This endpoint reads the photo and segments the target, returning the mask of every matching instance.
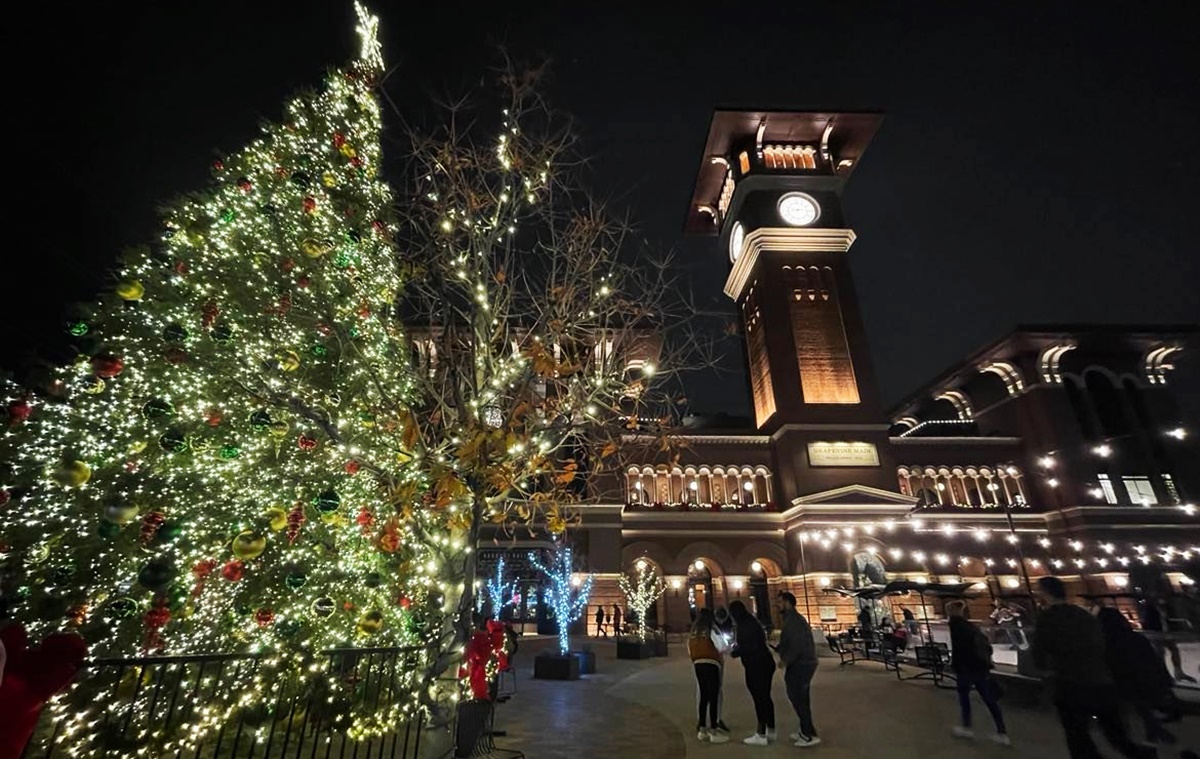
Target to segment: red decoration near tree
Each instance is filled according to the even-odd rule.
[[[264,607],[257,610],[255,616],[255,621],[260,627],[265,628],[271,625],[274,621],[275,615],[272,609],[268,607]]]
[[[363,165],[363,161],[361,157],[356,155],[351,158],[350,161],[351,165],[357,168],[361,168]]]
[[[110,379],[119,375],[123,369],[123,360],[118,356],[107,353],[103,353],[93,357],[92,362],[93,372],[99,377],[105,379]]]
[[[377,233],[382,235],[385,230],[385,226],[382,220],[376,219],[371,224],[373,231]]]
[[[375,518],[372,512],[364,506],[358,514],[356,518],[356,522],[362,529],[364,535],[368,535],[375,522]]]
[[[282,179],[286,178],[288,174],[288,170],[282,166],[276,166],[274,170],[275,175],[279,178]]]
[[[294,259],[290,258],[284,258],[280,263],[280,267],[282,271],[287,272],[291,272],[295,267],[296,263]]]
[[[242,177],[237,180],[237,185],[239,189],[246,193],[250,192],[252,188],[252,184],[250,180],[246,177]]]
[[[148,512],[143,518],[140,534],[140,540],[143,545],[149,545],[155,536],[165,520],[165,514],[157,510]]]
[[[210,328],[215,322],[220,312],[218,307],[215,303],[210,301],[205,304],[202,308],[202,326],[206,329]]]
[[[317,203],[315,199],[310,196],[306,196],[302,202],[303,211],[310,214],[315,212]]]
[[[179,260],[174,263],[173,269],[176,273],[182,276],[187,274],[189,270],[188,264],[185,261]]]
[[[236,582],[241,580],[244,574],[244,565],[242,561],[236,559],[228,562],[222,567],[222,575],[227,581]]]
[[[313,451],[317,448],[318,442],[315,438],[307,434],[303,434],[299,436],[297,443],[299,448],[307,452]]]
[[[224,419],[224,415],[222,410],[217,407],[210,407],[205,412],[205,417],[204,417],[206,424],[212,427],[220,426]]]
[[[381,535],[378,542],[379,548],[387,553],[394,553],[399,547],[401,542],[399,524],[395,518],[388,520],[385,524]]]
[[[345,463],[344,468],[345,472],[352,475],[356,474],[360,471],[361,465],[355,460],[350,460]]]
[[[345,144],[346,140],[345,135],[339,132],[335,132],[333,135],[333,144],[335,148],[341,148]]]
[[[23,398],[12,401],[8,406],[8,410],[9,424],[15,426],[21,424],[27,420],[30,415],[32,408],[26,399]]]
[[[6,489],[0,488],[0,506],[7,505],[11,497],[9,491]],[[5,551],[0,551],[1,554]]]
[[[4,720],[4,728],[0,730],[0,757],[19,757],[32,736],[45,703],[54,695],[66,687],[76,675],[87,653],[87,646],[82,637],[73,633],[55,633],[45,638],[40,646],[29,648],[26,630],[21,624],[11,624],[0,630],[0,641],[7,658],[0,687],[0,713]]]
[[[310,286],[311,282],[310,278],[306,275],[303,275],[298,278],[297,282],[297,286],[302,289],[306,289]]]
[[[163,650],[163,643],[161,630],[171,620],[171,614],[166,605],[166,599],[161,596],[157,596],[151,609],[144,615],[143,620],[147,628],[144,649],[145,653],[152,653]]]
[[[212,167],[214,170],[219,172],[224,170],[225,166],[221,159],[217,159],[212,162]]]
[[[411,600],[406,596],[402,596],[399,600],[399,604],[403,609],[408,610],[411,606]]]
[[[204,585],[207,579],[215,569],[217,565],[217,560],[208,559],[199,562],[193,566],[192,572],[196,580],[191,593],[192,597],[196,598],[200,596],[203,590]]]
[[[294,544],[298,537],[301,529],[306,520],[303,504],[297,503],[288,514],[287,519],[288,525],[286,534],[290,545]]]

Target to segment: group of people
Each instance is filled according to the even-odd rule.
[[[1042,577],[1037,584],[1043,607],[1036,619],[1032,650],[1035,666],[1048,673],[1054,701],[1072,759],[1097,759],[1101,756],[1089,730],[1093,719],[1113,748],[1130,759],[1151,759],[1158,755],[1155,746],[1137,742],[1130,735],[1123,715],[1130,710],[1142,720],[1147,742],[1173,744],[1176,738],[1162,724],[1180,718],[1172,690],[1173,680],[1160,653],[1147,637],[1135,631],[1124,615],[1113,607],[1102,608],[1095,614],[1068,602],[1065,584],[1057,577]],[[970,691],[977,691],[994,720],[996,731],[993,740],[1010,745],[999,701],[999,688],[992,675],[991,646],[983,632],[966,618],[964,601],[950,604],[951,666],[955,674],[962,722],[953,728],[954,736],[972,738]]]
[[[613,604],[611,614],[606,613],[605,608],[599,604],[595,607],[594,618],[596,625],[596,635],[608,638],[608,626],[611,622],[611,627],[614,637],[619,635],[623,632],[622,622],[623,612],[619,605]]]
[[[745,745],[765,746],[777,740],[775,707],[771,694],[775,670],[782,665],[787,695],[799,721],[798,730],[788,736],[796,747],[814,747],[821,742],[813,722],[810,694],[811,682],[819,664],[812,630],[807,620],[796,611],[796,598],[792,593],[782,592],[778,595],[777,610],[782,621],[778,644],[770,645],[764,625],[751,614],[742,601],[731,602],[727,613],[722,608],[716,614],[705,608],[698,612],[688,640],[688,650],[692,660],[699,692],[697,736],[701,742],[728,743],[730,734],[721,717],[723,675],[726,655],[739,659],[744,669],[746,687],[753,702],[757,721],[755,732],[742,740]]]

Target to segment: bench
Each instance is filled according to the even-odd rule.
[[[916,675],[902,676],[898,665],[896,669],[897,679],[904,680],[930,679],[937,688],[949,688],[954,686],[942,684],[946,680],[955,680],[954,675],[947,672],[950,659],[948,647],[944,644],[936,643],[932,645],[918,645],[913,648],[915,659],[912,663],[904,662],[912,666],[924,670]]]
[[[846,646],[842,640],[832,635],[827,635],[826,640],[831,650],[839,656],[840,661],[840,665],[854,664],[857,659],[855,650]]]

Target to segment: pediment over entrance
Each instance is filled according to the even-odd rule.
[[[885,514],[902,515],[912,509],[918,502],[918,498],[863,485],[854,484],[798,497],[792,500],[792,506],[782,514],[785,521],[805,513],[827,513],[832,510],[842,513]]]

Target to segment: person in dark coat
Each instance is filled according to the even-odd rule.
[[[992,646],[981,630],[966,618],[966,604],[960,600],[947,605],[951,643],[951,667],[955,675],[962,725],[954,727],[954,736],[971,739],[975,736],[971,726],[971,709],[970,696],[972,688],[977,691],[994,720],[996,732],[992,739],[1002,745],[1011,745],[997,697],[997,689],[989,674],[993,666],[991,657]]]
[[[805,617],[796,610],[796,597],[787,591],[778,593],[778,609],[782,622],[780,638],[776,650],[781,663],[784,667],[784,678],[787,694],[799,720],[799,730],[789,736],[796,747],[810,747],[821,743],[813,722],[811,702],[811,682],[819,664],[811,626]]]
[[[756,732],[743,740],[746,745],[766,746],[775,738],[775,712],[771,692],[772,682],[776,666],[773,654],[768,646],[764,627],[747,609],[744,603],[740,600],[730,603],[729,610],[735,626],[735,641],[731,657],[741,659],[745,672],[746,685],[754,703],[757,721]]]
[[[603,637],[607,637],[607,632],[605,626],[605,621],[606,619],[604,610],[602,606],[597,606],[594,615],[596,626],[597,635],[602,635]]]
[[[614,604],[611,617],[614,634],[618,636],[622,633],[622,611],[619,605]]]
[[[1155,713],[1155,709],[1167,706],[1172,698],[1172,678],[1160,654],[1146,637],[1136,632],[1118,609],[1108,607],[1100,610],[1097,617],[1105,638],[1105,657],[1121,699],[1132,707],[1142,720],[1148,741],[1174,744],[1175,736],[1165,729]]]

